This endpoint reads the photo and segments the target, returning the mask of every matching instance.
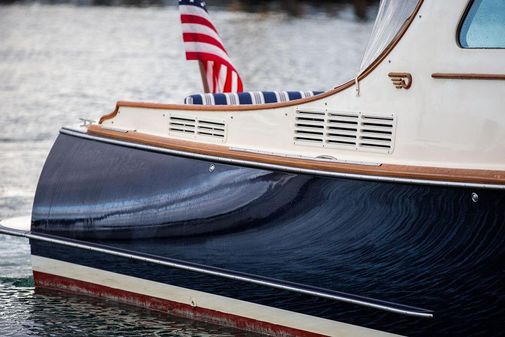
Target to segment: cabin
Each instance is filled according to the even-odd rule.
[[[136,102],[118,102],[115,111],[101,118],[99,124],[88,128],[89,133],[149,143],[153,140],[170,148],[172,142],[198,153],[218,153],[226,157],[301,166],[327,167],[333,163],[342,170],[361,173],[371,171],[375,174],[485,183],[503,182],[505,178],[499,171],[504,169],[505,120],[503,114],[505,87],[505,18],[503,1],[495,0],[468,1],[464,0],[438,1],[407,0],[403,1],[387,1],[381,8],[358,74],[355,78],[326,92],[306,98],[264,104],[228,105],[196,104],[179,105]],[[394,165],[385,172],[380,169],[382,165]],[[255,93],[244,93],[254,98]]]

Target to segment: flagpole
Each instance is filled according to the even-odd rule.
[[[198,61],[203,87],[205,93],[209,93],[210,92],[209,87],[205,70],[204,65],[202,61]]]

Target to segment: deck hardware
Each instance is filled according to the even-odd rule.
[[[373,166],[381,166],[381,163],[375,162],[356,161],[348,160],[342,160],[332,156],[328,155],[320,155],[315,157],[300,155],[292,155],[280,152],[262,151],[255,149],[234,147],[230,147],[229,150],[234,151],[251,153],[264,154],[281,157],[290,158],[302,159],[307,160],[324,161],[328,161],[340,163],[360,165]],[[293,144],[297,144],[295,141]]]
[[[392,72],[387,75],[391,78],[391,79],[394,86],[398,89],[404,89],[408,90],[412,85],[412,75],[409,73],[396,72]]]
[[[132,132],[136,132],[136,130],[132,129],[128,129],[116,127],[108,125],[103,125],[102,128],[113,131],[124,133]]]
[[[195,299],[191,297],[190,299],[190,303],[192,307],[197,307],[197,304]]]
[[[215,169],[215,164],[211,164],[209,167],[209,172],[212,173]]]
[[[97,122],[94,120],[82,118],[79,118],[79,120],[83,123],[79,126],[83,127],[94,124],[95,123]]]
[[[328,161],[334,161],[338,162],[338,159],[337,158],[330,155],[321,155],[314,157],[319,160]]]
[[[471,196],[473,202],[476,203],[478,202],[479,198],[478,194],[474,192],[473,192]]]

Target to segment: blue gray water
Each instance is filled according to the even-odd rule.
[[[200,91],[201,85],[197,65],[184,60],[177,10],[170,8],[79,7],[64,5],[15,5],[0,7],[0,219],[29,214],[38,177],[47,154],[60,126],[78,123],[78,117],[94,119],[112,110],[116,100],[128,100],[162,102],[182,102],[185,95]],[[318,12],[301,18],[289,18],[279,14],[256,14],[215,11],[211,14],[240,73],[247,90],[320,90],[329,88],[355,76],[372,24],[355,21],[351,8],[344,8],[334,16]],[[36,291],[33,286],[28,241],[0,235],[0,336],[124,336],[141,335],[186,336],[253,336],[239,331],[173,317],[163,314],[91,298],[52,291]]]

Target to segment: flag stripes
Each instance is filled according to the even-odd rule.
[[[205,77],[210,92],[214,93],[225,92],[239,92],[243,91],[243,85],[240,77],[223,45],[222,41],[215,27],[211,22],[207,11],[205,2],[193,0],[179,0],[179,7],[183,34],[183,38],[187,60],[197,60],[202,62]]]

